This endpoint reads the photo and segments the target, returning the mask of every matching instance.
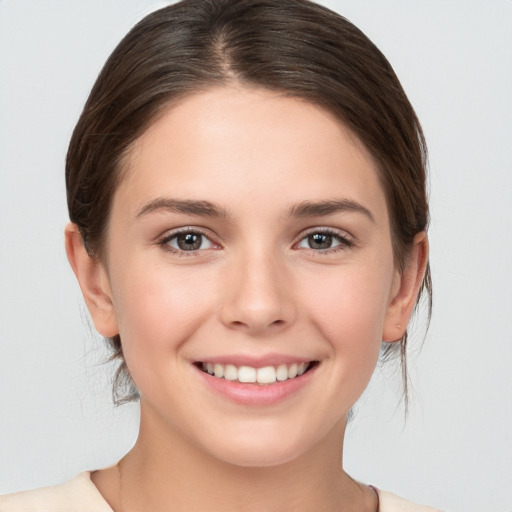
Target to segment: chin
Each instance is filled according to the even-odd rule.
[[[253,428],[249,427],[238,433],[228,432],[219,432],[219,436],[211,437],[207,449],[211,456],[228,464],[243,467],[270,467],[283,465],[298,459],[320,442],[317,436],[308,436],[306,432],[275,429],[265,429],[256,421]]]
[[[276,467],[290,462],[300,457],[304,451],[294,447],[281,447],[277,449],[273,446],[267,446],[263,447],[257,446],[241,447],[225,451],[221,454],[216,454],[219,459],[228,464],[241,467],[252,468],[261,468]]]

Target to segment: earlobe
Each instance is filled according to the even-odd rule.
[[[382,339],[385,341],[397,341],[401,339],[405,332],[416,303],[417,298],[425,273],[428,260],[428,239],[425,232],[420,232],[415,236],[411,250],[404,269],[402,273],[396,275],[396,285],[393,286],[393,291],[384,322]]]
[[[68,260],[78,281],[88,309],[96,329],[100,334],[106,337],[112,337],[119,333],[108,275],[101,261],[88,254],[84,246],[83,239],[76,224],[70,223],[65,227],[65,246]]]

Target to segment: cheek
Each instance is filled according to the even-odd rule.
[[[170,268],[160,265],[146,265],[139,270],[137,265],[127,265],[128,271],[118,273],[112,280],[114,301],[125,358],[134,379],[142,371],[150,371],[152,366],[165,361],[172,365],[172,358],[165,357],[179,351],[181,347],[205,320],[209,313],[214,295],[213,283],[204,272],[173,272]]]
[[[309,294],[302,294],[308,297],[306,309],[310,312],[312,320],[330,343],[334,351],[342,350],[345,356],[349,355],[364,361],[368,356],[372,361],[378,354],[382,338],[383,324],[390,298],[390,291],[393,272],[392,262],[385,260],[372,265],[360,265],[327,271],[324,276],[316,276],[316,285]]]
[[[328,344],[329,356],[327,362],[330,368],[333,385],[326,397],[328,403],[338,403],[342,411],[346,412],[359,398],[370,381],[379,357],[382,338],[382,332],[389,294],[389,281],[384,273],[359,269],[355,272],[338,272],[338,276],[332,276],[324,281],[324,286],[315,288],[314,292],[308,298],[310,321]],[[334,406],[332,415],[337,411]]]

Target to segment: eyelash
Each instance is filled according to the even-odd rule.
[[[348,249],[354,246],[354,241],[347,236],[341,235],[340,232],[329,228],[314,228],[306,232],[299,241],[294,245],[296,246],[300,243],[305,240],[309,237],[317,234],[330,236],[339,243],[336,246],[324,249],[319,249],[307,248],[312,254],[319,255],[331,254]]]
[[[327,228],[314,228],[306,232],[294,246],[295,248],[302,242],[308,239],[308,237],[315,235],[324,235],[332,237],[339,244],[335,246],[323,249],[314,249],[310,247],[305,249],[314,254],[331,254],[348,249],[354,246],[354,241],[347,237],[342,235],[337,231]],[[159,246],[175,255],[182,257],[198,256],[200,252],[207,249],[197,249],[188,251],[175,248],[168,245],[172,240],[183,234],[198,235],[205,238],[213,246],[218,245],[213,242],[208,235],[198,228],[191,228],[185,227],[164,236],[158,242]]]
[[[200,249],[187,251],[178,249],[170,246],[169,243],[180,235],[187,234],[194,235],[198,235],[204,238],[210,242],[213,246],[218,245],[213,242],[208,235],[201,230],[197,228],[193,228],[185,227],[164,236],[158,241],[158,245],[167,251],[171,252],[171,253],[180,257],[185,257],[198,256],[201,251],[206,249]]]

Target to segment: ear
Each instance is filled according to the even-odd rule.
[[[117,323],[108,274],[100,261],[96,258],[88,254],[85,248],[82,237],[77,226],[70,222],[65,229],[65,246],[68,260],[78,281],[88,309],[96,329],[102,336],[109,337],[117,335],[119,331]]]
[[[402,273],[396,273],[391,298],[385,318],[382,339],[385,341],[397,341],[401,339],[405,332],[414,308],[420,287],[425,273],[428,260],[428,239],[425,232],[420,232],[415,237],[413,241],[413,245]]]

